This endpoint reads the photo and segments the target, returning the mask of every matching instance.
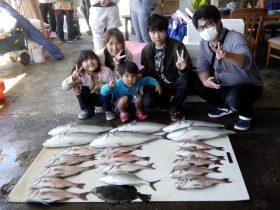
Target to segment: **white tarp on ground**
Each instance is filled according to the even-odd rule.
[[[217,155],[222,155],[226,157],[219,169],[223,173],[212,173],[208,174],[209,177],[220,178],[229,178],[232,183],[219,184],[215,186],[203,189],[187,190],[178,190],[174,188],[175,179],[172,179],[169,175],[171,168],[171,164],[176,158],[175,152],[178,148],[175,142],[167,140],[157,140],[143,145],[143,150],[136,151],[133,153],[142,156],[149,156],[151,157],[149,162],[154,162],[155,170],[146,170],[135,173],[138,176],[149,181],[162,180],[154,185],[158,191],[153,191],[149,185],[145,185],[137,186],[138,191],[144,194],[152,194],[151,201],[226,201],[249,200],[249,196],[231,144],[228,137],[223,137],[206,141],[205,142],[215,146],[224,147],[224,151],[211,150],[210,153]],[[25,202],[25,199],[30,192],[29,185],[42,174],[48,161],[58,155],[58,154],[65,149],[54,149],[44,148],[37,157],[10,194],[7,201],[14,202]],[[77,192],[85,192],[89,191],[94,187],[106,185],[100,181],[99,178],[103,177],[101,170],[106,166],[99,166],[97,169],[85,172],[79,175],[67,178],[68,180],[79,183],[86,183],[84,189],[69,188],[68,191]],[[92,194],[87,195],[88,202],[103,202]],[[84,166],[93,165],[97,163],[97,160],[85,162],[79,166]],[[78,199],[71,199],[65,202],[85,202]],[[226,153],[229,153],[232,160],[231,164]],[[147,161],[142,161],[141,164],[147,164]]]

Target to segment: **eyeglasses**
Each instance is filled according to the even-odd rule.
[[[214,26],[215,26],[215,22],[213,21],[207,23],[203,26],[198,26],[197,29],[198,32],[202,32],[206,29],[208,29]]]

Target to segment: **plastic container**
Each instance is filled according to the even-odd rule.
[[[4,100],[5,96],[4,93],[5,88],[4,81],[0,79],[0,101]]]

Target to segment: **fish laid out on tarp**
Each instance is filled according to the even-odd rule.
[[[88,156],[92,156],[97,154],[101,152],[102,151],[101,149],[97,149],[89,146],[74,146],[76,147],[71,147],[67,148],[63,151],[60,154],[60,155],[65,156],[77,156],[81,157]]]
[[[127,153],[137,150],[142,150],[142,146],[141,145],[139,146],[131,146],[115,147],[108,147],[103,149],[102,152],[101,152],[97,155],[101,157],[107,156],[120,154]]]
[[[147,134],[139,132],[121,131],[116,131],[114,132],[110,132],[102,135],[94,139],[90,144],[91,147],[100,148],[112,147],[123,146],[130,146],[142,144],[151,141],[156,140],[162,138],[160,137],[155,135]]]
[[[85,183],[75,183],[68,180],[62,178],[50,177],[42,177],[44,178],[40,178],[34,181],[30,186],[31,189],[51,188],[64,189],[72,187],[74,187],[79,189],[83,189]]]
[[[195,176],[204,175],[210,173],[221,173],[221,171],[217,170],[220,168],[218,167],[210,168],[198,166],[191,166],[191,167],[180,169],[173,169],[170,174],[171,177],[174,178],[178,178],[186,176]]]
[[[212,164],[217,165],[222,165],[221,160],[219,159],[215,159],[215,160],[207,158],[196,157],[193,155],[187,155],[189,156],[177,158],[172,164],[172,168],[177,169],[184,168],[192,166],[208,166]]]
[[[99,134],[80,133],[68,133],[66,134],[61,134],[54,136],[53,136],[45,141],[43,144],[44,147],[54,147],[52,148],[61,147],[67,147],[81,145],[89,144],[91,141],[99,136]]]
[[[79,156],[58,156],[60,157],[55,157],[55,158],[50,160],[46,166],[47,167],[57,166],[62,165],[75,165],[84,162],[92,160],[95,160],[95,157],[93,156],[77,157]]]
[[[131,173],[139,171],[145,169],[156,169],[153,166],[154,163],[150,163],[146,165],[136,164],[137,163],[132,163],[126,162],[128,163],[118,162],[117,162],[110,165],[102,170],[102,173],[107,174],[111,174],[121,172],[126,172]]]
[[[154,184],[162,180],[158,180],[150,182],[142,179],[135,175],[131,173],[119,172],[120,173],[116,173],[100,178],[101,181],[108,184],[119,185],[134,185],[149,184],[149,185],[152,189],[156,191],[156,189],[154,186]]]
[[[67,177],[75,175],[83,172],[86,171],[95,169],[97,167],[94,165],[86,167],[70,166],[54,166],[50,168],[49,168],[43,172],[43,174],[39,177]]]
[[[132,154],[119,154],[115,155],[105,156],[103,159],[99,160],[99,164],[106,165],[116,162],[129,162],[144,161],[149,161],[150,159],[150,157],[143,157]]]
[[[177,144],[179,147],[186,148],[191,148],[203,150],[213,150],[211,149],[220,150],[224,150],[224,148],[222,147],[218,147],[205,143],[201,141],[198,141],[188,140],[186,141],[182,141]]]
[[[61,134],[72,133],[96,133],[94,134],[106,132],[114,128],[112,128],[112,127],[96,125],[83,125],[75,123],[71,123],[73,124],[67,124],[59,126],[55,128],[54,128],[47,133],[52,136],[53,136]]]
[[[124,124],[115,128],[111,130],[110,131],[110,132],[121,131],[140,132],[145,133],[152,133],[160,131],[167,125],[163,124],[152,122],[145,121],[145,122],[136,121],[132,121],[132,122]]]
[[[181,149],[176,151],[175,153],[176,155],[185,157],[190,155],[194,155],[196,157],[206,158],[213,159],[219,159],[223,160],[225,159],[224,156],[220,156],[214,155],[210,153],[206,152],[202,150],[195,149],[189,148],[181,148]]]
[[[179,129],[183,128],[199,126],[212,127],[221,128],[225,127],[225,126],[221,124],[217,124],[208,122],[193,120],[180,120],[180,121],[172,123],[172,124],[165,126],[162,130],[166,132],[172,132]]]
[[[151,199],[151,195],[143,194],[137,191],[137,190],[134,186],[124,185],[109,185],[107,186],[102,186],[96,187],[91,190],[91,193],[95,194],[98,198],[107,202],[111,204],[122,204],[129,203],[134,200],[138,198],[142,200],[144,203],[148,203]]]
[[[196,127],[182,128],[169,133],[166,138],[176,141],[195,140],[203,140],[215,138],[225,136],[229,134],[234,134],[235,132],[233,131],[220,128],[219,128],[200,126],[201,127]]]
[[[60,189],[48,188],[44,188],[42,189],[36,190],[30,193],[26,199],[26,202],[36,202],[41,203],[46,205],[54,202],[67,200],[73,198],[78,198],[82,200],[87,200],[87,197],[86,197],[90,192],[79,193],[75,193]]]
[[[180,189],[198,189],[204,188],[218,184],[223,183],[231,183],[228,178],[219,179],[207,177],[205,176],[199,176],[189,177],[185,176],[187,177],[182,177],[175,182],[175,188]]]

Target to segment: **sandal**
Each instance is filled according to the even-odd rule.
[[[136,111],[135,114],[136,117],[141,121],[145,120],[148,116],[148,115],[141,111]]]
[[[129,121],[129,114],[126,112],[122,113],[120,113],[119,118],[120,116],[120,121],[123,123],[125,123]]]

